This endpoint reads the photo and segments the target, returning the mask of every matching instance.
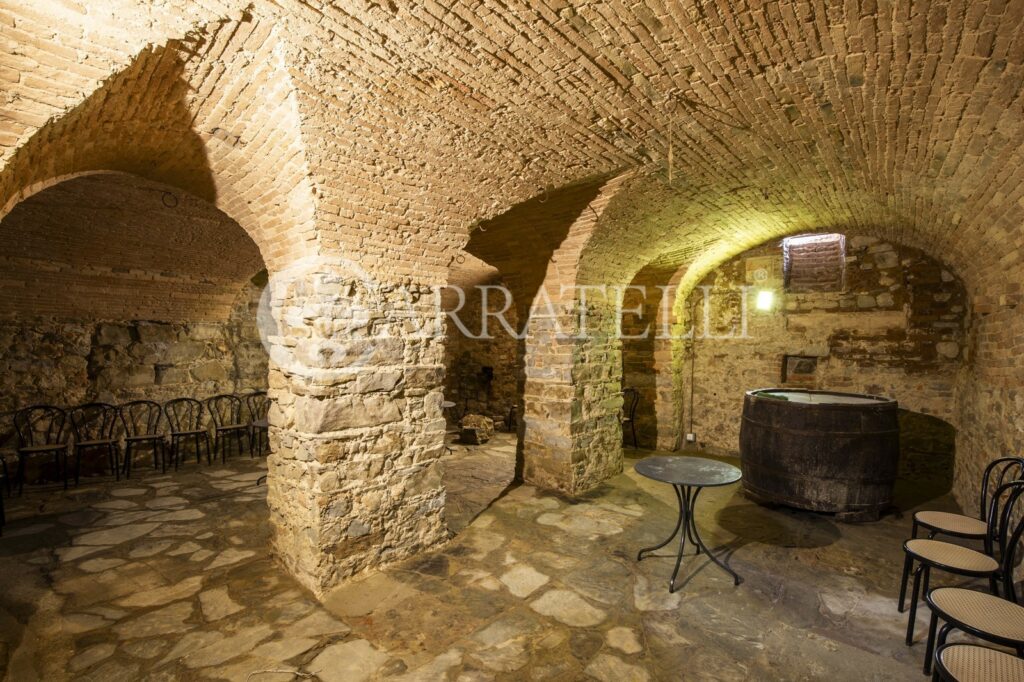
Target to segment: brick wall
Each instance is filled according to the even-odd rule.
[[[0,257],[0,319],[25,319],[43,316],[66,320],[94,320],[219,321],[227,317],[241,287],[265,266],[255,243],[237,223],[208,202],[180,189],[119,172],[76,177],[44,190],[22,202],[0,221],[0,240],[6,245]]]

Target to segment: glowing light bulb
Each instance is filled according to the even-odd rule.
[[[756,303],[756,309],[763,311],[767,311],[772,309],[774,301],[774,293],[770,290],[761,290],[757,292]]]

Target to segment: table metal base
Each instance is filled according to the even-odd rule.
[[[701,538],[696,526],[694,510],[697,498],[702,488],[690,486],[673,485],[678,499],[679,513],[676,525],[670,536],[662,542],[654,546],[642,549],[637,553],[637,561],[642,561],[645,553],[649,553],[662,548],[670,543],[678,533],[680,537],[678,550],[674,568],[669,584],[669,592],[674,593],[676,580],[684,553],[687,536],[696,548],[697,556],[703,551],[711,561],[733,577],[735,586],[743,582],[741,577],[713,554],[708,549]]]

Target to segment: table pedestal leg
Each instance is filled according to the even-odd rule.
[[[692,529],[693,535],[692,539],[698,548],[698,554],[701,548],[710,560],[734,578],[734,585],[738,585],[742,582],[742,578],[734,571],[712,553],[707,548],[700,536],[695,521],[695,516],[693,512],[695,505],[697,496],[703,488],[697,488],[690,501],[690,509],[688,515]]]
[[[669,593],[674,593],[676,580],[685,548],[687,537],[695,545],[697,554],[703,553],[707,555],[710,560],[733,577],[735,586],[743,582],[740,576],[710,552],[700,536],[695,521],[694,511],[697,498],[702,488],[696,487],[674,485],[679,507],[679,515],[675,526],[670,536],[658,545],[642,549],[637,554],[637,561],[643,560],[645,553],[649,553],[659,549],[670,543],[678,533],[680,537],[676,560],[669,584]]]
[[[683,523],[686,509],[682,496],[678,487],[673,486],[677,496],[679,509],[678,519],[672,533],[662,542],[654,546],[641,549],[637,555],[637,561],[641,561],[644,557],[644,553],[649,553],[662,548],[671,542],[679,531]]]

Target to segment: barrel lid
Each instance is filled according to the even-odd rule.
[[[797,404],[814,405],[840,405],[861,406],[866,405],[879,406],[885,404],[897,405],[895,399],[868,394],[861,394],[822,390],[783,388],[764,388],[747,391],[747,395],[759,399],[784,401]]]

